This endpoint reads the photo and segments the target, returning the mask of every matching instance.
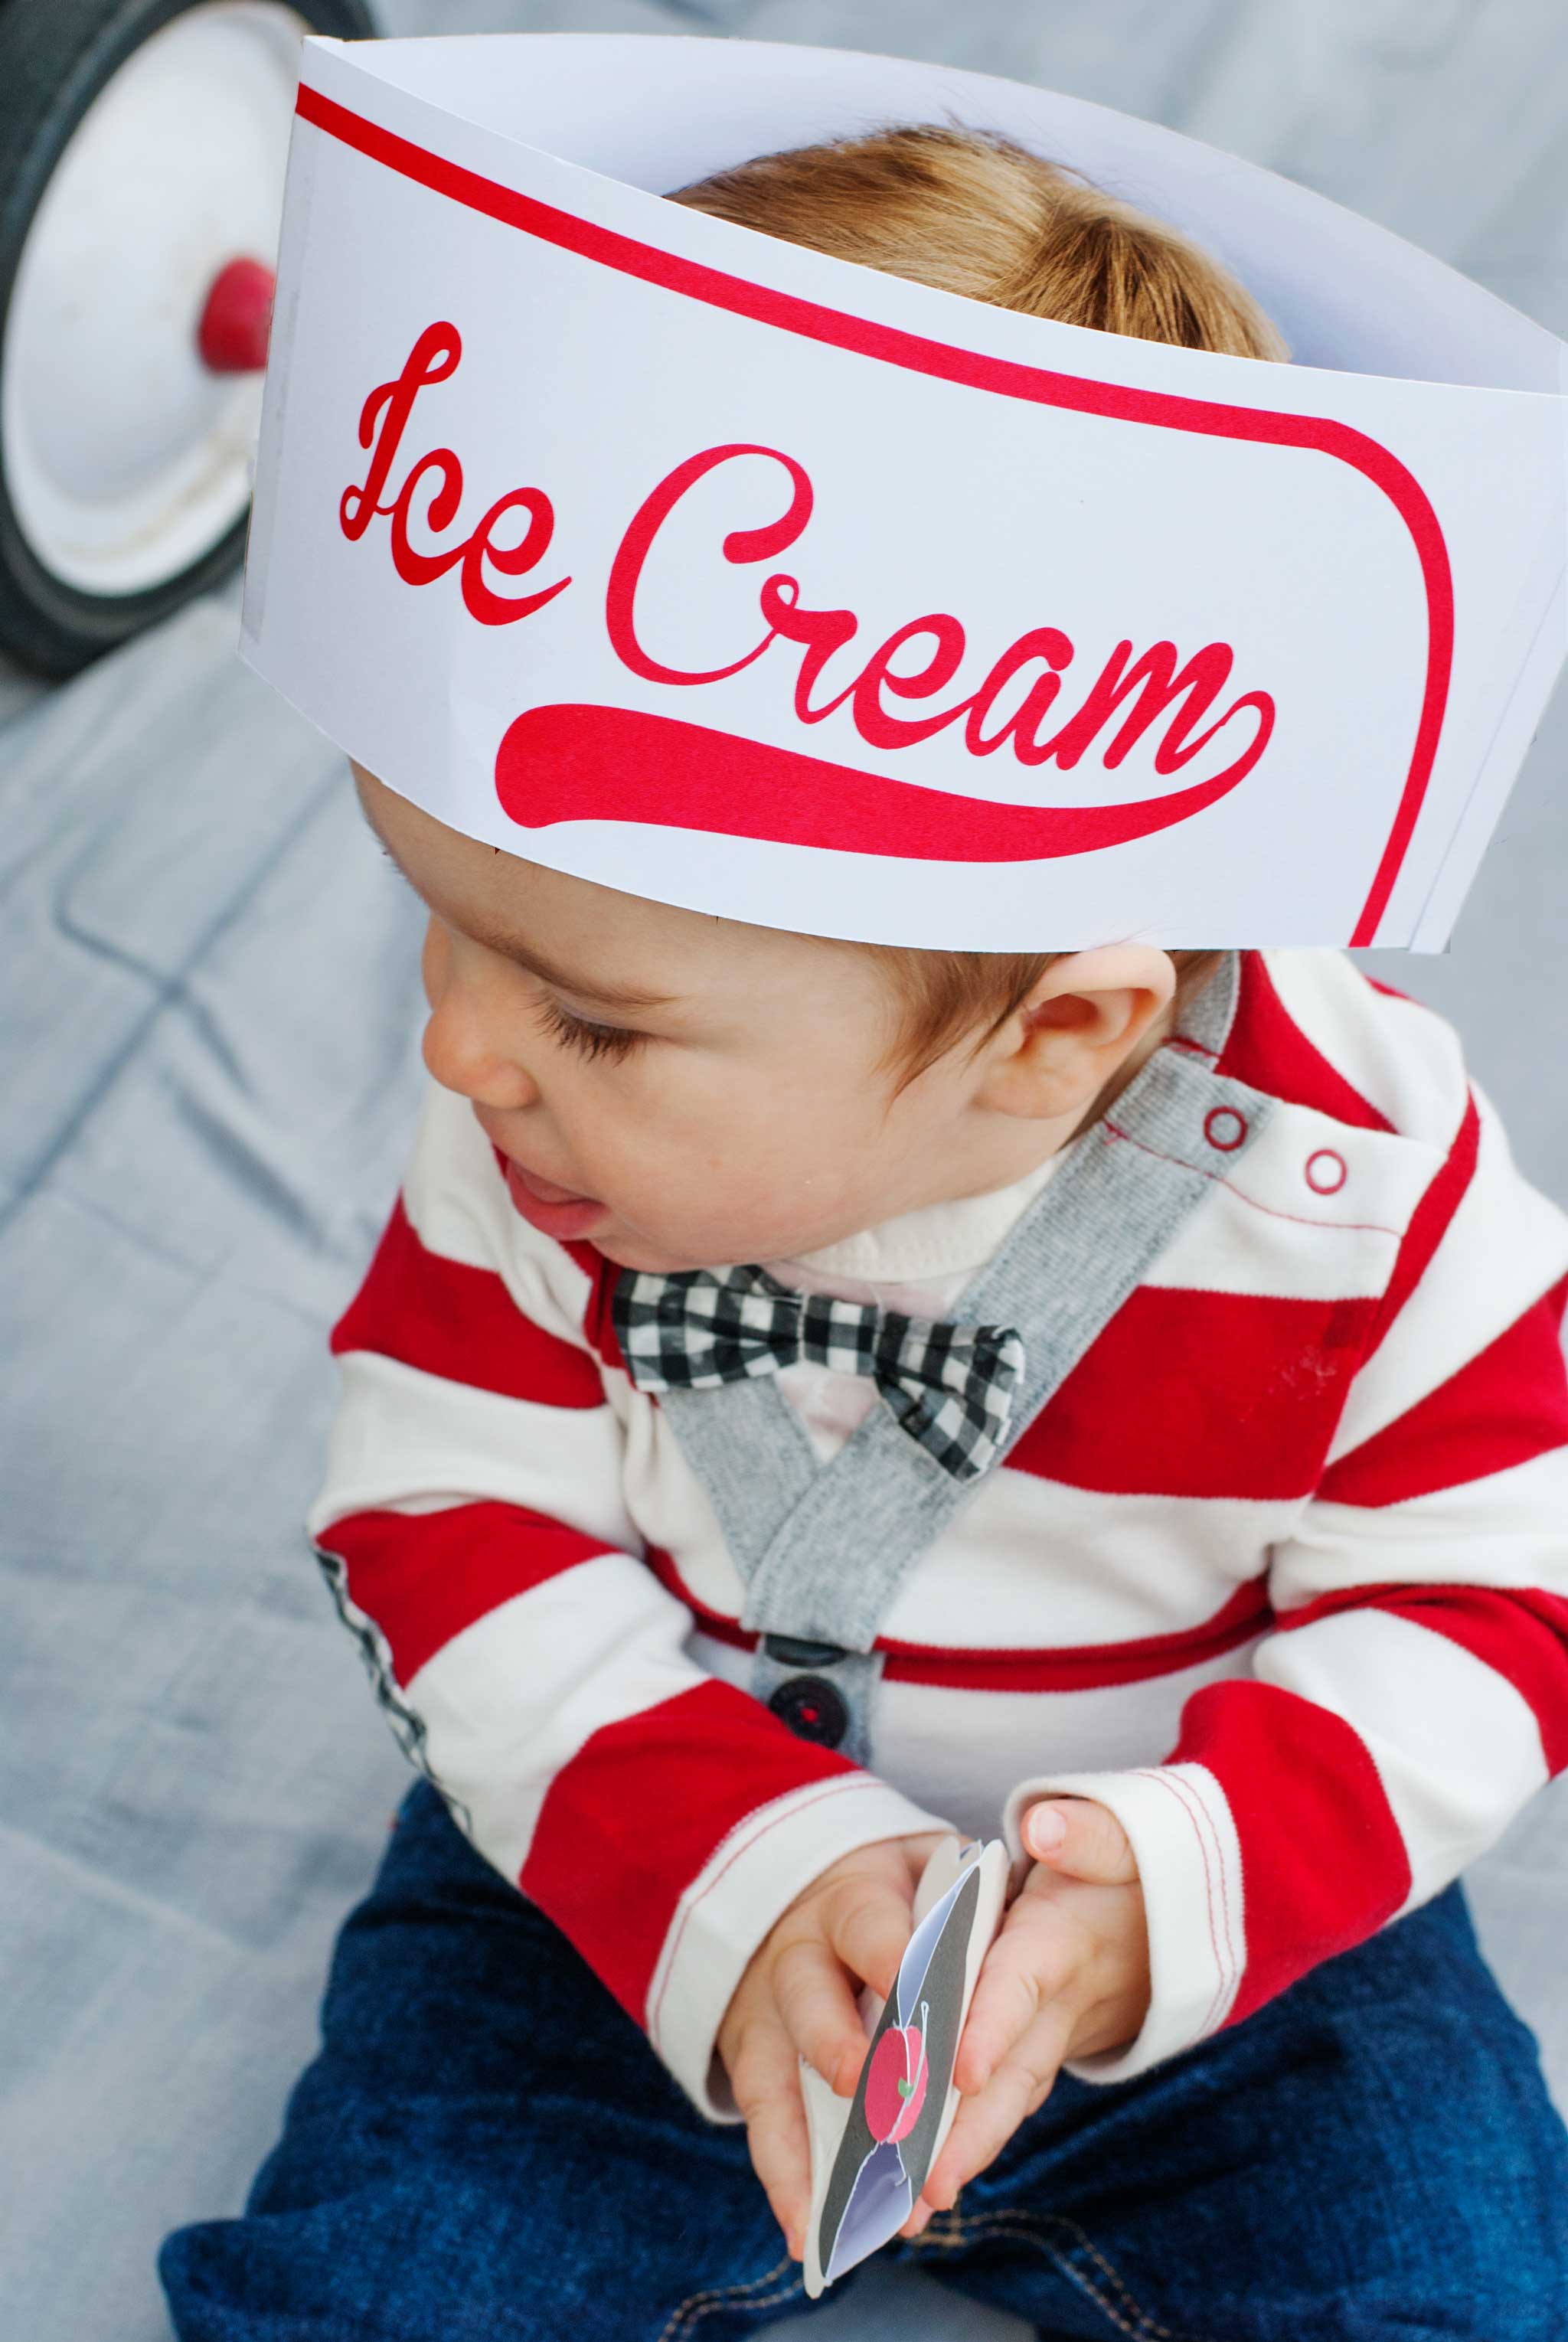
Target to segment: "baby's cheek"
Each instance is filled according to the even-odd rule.
[[[427,922],[421,955],[421,977],[427,1003],[433,1012],[436,1006],[445,976],[446,939],[438,921],[433,916]]]

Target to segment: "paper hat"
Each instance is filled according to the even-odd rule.
[[[539,35],[303,45],[243,620],[250,664],[380,779],[462,833],[608,886],[747,921],[869,941],[990,950],[1070,948],[1133,936],[1170,947],[1298,943],[1443,946],[1567,648],[1568,352],[1553,335],[1397,237],[1283,179],[1145,122],[1034,87],[900,59],[736,40]],[[1187,232],[1238,275],[1283,328],[1294,364],[1222,356],[1020,315],[736,227],[660,197],[741,158],[896,122],[946,121],[1002,132]]]

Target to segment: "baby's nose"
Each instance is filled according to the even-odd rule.
[[[478,1105],[498,1111],[517,1111],[538,1102],[541,1093],[535,1079],[511,1051],[500,1046],[476,1018],[444,1002],[426,1022],[421,1049],[428,1072],[444,1086]]]

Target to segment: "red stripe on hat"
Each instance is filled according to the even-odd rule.
[[[650,1983],[681,1897],[734,1826],[759,1807],[814,1781],[825,1787],[861,1768],[831,1749],[802,1740],[751,1694],[712,1678],[596,1730],[554,1776],[546,1793],[517,1885],[560,1927],[639,2026],[656,2020],[646,2006]]]
[[[1008,804],[915,785],[651,713],[590,705],[550,705],[527,709],[508,727],[497,753],[494,781],[501,807],[518,826],[532,829],[596,818],[911,860],[995,863],[1069,856],[1127,842],[1183,821],[1226,795],[1246,776],[1250,755],[1198,786],[1134,803],[1056,807]]]
[[[1211,1686],[1193,1695],[1183,1710],[1180,1739],[1168,1762],[1203,1764],[1219,1781],[1230,1807],[1240,1843],[1247,1963],[1227,2025],[1240,2020],[1323,1959],[1364,1939],[1401,1907],[1412,1886],[1409,1858],[1373,1761],[1357,1733],[1337,1715],[1288,1690],[1250,1681]]]
[[[1135,1290],[1008,1452],[1002,1467],[1106,1493],[1268,1500],[1306,1495],[1315,1488],[1374,1304],[1360,1297],[1328,1300],[1145,1286]]]
[[[405,1687],[438,1650],[488,1613],[541,1583],[611,1549],[605,1544],[522,1506],[487,1499],[415,1515],[377,1508],[345,1517],[320,1533],[315,1541],[345,1563],[350,1597],[379,1627],[390,1647],[394,1676]]]
[[[1293,1632],[1345,1610],[1378,1609],[1399,1616],[1463,1647],[1509,1682],[1531,1708],[1539,1725],[1547,1770],[1553,1775],[1568,1767],[1568,1598],[1537,1588],[1499,1588],[1468,1585],[1419,1586],[1382,1584],[1337,1589],[1278,1616],[1279,1631]]]
[[[1568,1444],[1568,1366],[1563,1355],[1561,1326],[1568,1287],[1565,1278],[1487,1347],[1406,1413],[1328,1467],[1316,1493],[1323,1499],[1363,1507],[1393,1505],[1502,1472]]]
[[[1413,472],[1371,435],[1327,416],[1240,406],[1082,377],[950,345],[924,335],[859,317],[674,254],[583,219],[457,165],[368,120],[302,82],[295,103],[301,118],[367,157],[450,200],[566,251],[678,294],[833,346],[1004,396],[1170,429],[1311,450],[1349,465],[1388,498],[1409,532],[1422,575],[1427,611],[1427,655],[1420,713],[1401,798],[1374,877],[1350,940],[1355,946],[1373,944],[1423,806],[1445,715],[1453,660],[1453,589],[1446,545],[1438,516]]]
[[[605,1403],[597,1365],[584,1350],[537,1326],[522,1312],[501,1276],[490,1270],[454,1260],[425,1246],[410,1221],[400,1192],[358,1292],[331,1330],[332,1354],[373,1351],[435,1376],[502,1396],[556,1406],[588,1409]]]

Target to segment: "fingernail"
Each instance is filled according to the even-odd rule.
[[[1066,1834],[1065,1819],[1057,1810],[1045,1807],[1034,1808],[1030,1816],[1026,1831],[1027,1843],[1036,1854],[1046,1854],[1058,1848],[1064,1843]]]

